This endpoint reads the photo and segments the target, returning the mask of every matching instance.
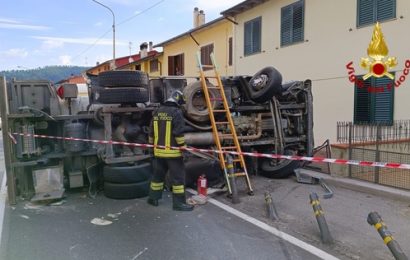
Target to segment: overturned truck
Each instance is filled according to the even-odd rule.
[[[3,113],[3,124],[6,119],[8,130],[15,140],[4,150],[10,155],[8,176],[12,176],[11,193],[16,198],[21,197],[35,201],[59,198],[66,189],[87,188],[91,197],[102,188],[107,198],[126,199],[147,196],[151,169],[151,151],[141,147],[114,144],[110,141],[144,144],[148,143],[148,130],[153,111],[177,89],[182,91],[187,99],[183,109],[186,123],[185,138],[187,145],[200,148],[214,149],[214,142],[208,112],[201,85],[198,80],[176,77],[149,78],[146,73],[139,71],[120,70],[103,72],[98,75],[86,75],[87,86],[67,84],[56,87],[46,81],[11,81],[6,84],[7,98],[2,100],[6,105],[8,112]],[[311,155],[313,150],[313,121],[311,80],[283,82],[280,73],[272,67],[266,67],[253,76],[224,77],[222,81],[234,123],[243,151],[292,155]],[[216,154],[196,154],[189,154],[184,158],[187,170],[187,185],[194,185],[199,175],[206,174],[211,185],[223,181],[222,174]],[[248,157],[246,161],[249,173],[263,175],[270,178],[283,178],[291,175],[301,162],[278,159],[256,158]],[[222,105],[216,93],[210,92],[214,109]],[[224,128],[220,125],[221,142],[231,142],[223,139]],[[208,85],[214,84],[210,79]]]

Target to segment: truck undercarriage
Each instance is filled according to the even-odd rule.
[[[187,101],[183,108],[186,124],[185,139],[188,146],[215,150],[209,116],[200,82],[180,77],[168,77],[149,79],[146,73],[139,71],[106,71],[97,76],[85,75],[88,82],[85,95],[80,95],[76,85],[68,84],[56,88],[46,81],[12,81],[7,84],[7,100],[0,100],[7,103],[8,113],[3,115],[3,124],[6,119],[10,133],[23,133],[15,136],[17,142],[4,150],[11,152],[11,167],[16,183],[14,192],[16,196],[41,200],[58,196],[67,188],[89,187],[90,195],[95,194],[98,188],[103,186],[106,197],[122,199],[145,196],[148,190],[151,167],[151,150],[135,146],[116,145],[94,141],[65,140],[45,137],[60,137],[93,140],[115,141],[144,144],[148,143],[148,129],[153,111],[177,89],[183,91]],[[313,147],[313,119],[311,85],[310,81],[294,81],[283,84],[280,73],[272,67],[266,67],[253,76],[243,76],[227,77],[222,79],[225,93],[243,151],[263,153],[293,155],[312,155]],[[184,157],[187,173],[187,185],[195,185],[195,181],[199,175],[206,174],[211,184],[221,182],[222,175],[217,156],[211,153],[190,153]],[[300,163],[296,161],[248,157],[247,162],[248,172],[274,178],[283,178],[289,176]],[[221,139],[227,145],[233,140],[223,139],[225,128],[221,126],[217,128]],[[214,97],[213,105],[215,110],[222,105],[215,93],[211,93]],[[37,139],[33,134],[45,136]],[[210,78],[209,85],[214,84]]]

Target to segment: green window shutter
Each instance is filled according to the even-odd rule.
[[[252,25],[253,25],[252,45],[253,49],[252,48],[252,53],[256,53],[261,51],[261,19],[260,17],[255,20],[254,21]]]
[[[369,79],[365,81],[364,80],[364,85],[361,89],[356,83],[355,88],[354,110],[354,123],[369,123],[371,120],[371,97],[368,91],[368,87],[372,86],[371,85],[371,80]]]
[[[393,120],[394,99],[394,82],[386,76],[382,78],[374,78],[373,81],[375,87],[384,87],[384,92],[372,93],[373,97],[373,109],[372,107],[373,113],[373,122],[381,123],[392,124]],[[391,90],[388,90],[386,86],[393,83]]]
[[[244,26],[244,56],[248,55],[262,51],[261,50],[261,17],[259,17],[245,23]]]
[[[292,38],[293,43],[298,42],[300,42],[304,40],[304,1],[299,1],[293,5],[293,31],[292,35],[293,39]]]
[[[376,15],[376,11],[375,6],[376,0],[357,0],[357,26],[359,27],[365,25],[374,23],[374,22]]]
[[[244,55],[248,55],[252,53],[251,51],[252,43],[252,23],[250,22],[246,22],[244,28],[244,48]]]
[[[396,18],[396,0],[379,0],[377,1],[376,12],[377,14],[376,21],[382,21],[390,19]]]
[[[394,81],[388,78],[389,77],[377,78],[372,77],[364,81],[363,87],[361,89],[356,83],[355,88],[354,111],[354,123],[379,123],[392,124],[393,120],[394,111]],[[384,91],[380,92],[369,91],[370,89],[374,90],[380,88],[383,87]],[[391,85],[392,87],[389,91],[388,86]],[[361,80],[361,76],[357,78]]]
[[[281,8],[281,46],[284,46],[298,42],[304,41],[304,0],[301,0],[296,2],[285,7]]]
[[[290,44],[292,42],[291,39],[292,18],[292,7],[290,6],[286,6],[281,9],[281,44],[282,46]]]
[[[378,21],[382,21],[392,19],[396,17],[396,0],[357,0],[357,27],[372,24]]]

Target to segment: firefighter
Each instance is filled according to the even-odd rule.
[[[162,192],[164,188],[165,173],[169,170],[172,185],[173,201],[173,210],[182,211],[192,211],[194,206],[186,203],[185,186],[185,171],[183,159],[183,154],[181,150],[173,149],[168,147],[185,147],[184,132],[185,125],[183,115],[180,107],[185,103],[185,99],[181,91],[177,90],[172,93],[171,97],[167,99],[165,103],[154,112],[150,127],[149,140],[150,144],[166,146],[166,148],[154,147],[153,176],[150,187],[149,197],[147,201],[150,205],[158,206],[158,201],[162,196]]]

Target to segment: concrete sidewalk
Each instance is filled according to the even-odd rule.
[[[303,184],[296,182],[296,178],[277,180],[253,176],[252,181],[254,185],[255,195],[250,197],[241,192],[241,203],[231,206],[253,217],[266,222],[279,229],[342,259],[367,259],[371,260],[378,259],[395,259],[375,229],[367,223],[367,217],[370,212],[377,211],[382,217],[385,223],[406,254],[410,257],[410,197],[408,192],[354,180],[349,180],[312,172],[315,176],[324,178],[334,192],[333,198],[323,200],[322,196],[325,192],[320,185]],[[335,242],[330,245],[324,245],[320,240],[320,232],[309,199],[310,192],[316,192],[319,196],[329,228]],[[280,219],[279,221],[272,221],[266,218],[264,196],[266,191],[271,193]],[[230,203],[229,199],[221,195],[218,199],[228,204]],[[246,190],[245,187],[239,187],[240,190]]]
[[[393,199],[397,199],[409,202],[410,204],[410,191],[390,187],[364,181],[353,179],[346,178],[342,177],[333,177],[328,174],[320,173],[315,171],[303,169],[303,173],[304,172],[314,177],[320,178],[324,179],[326,183],[332,184],[332,185],[356,191],[369,193],[370,194],[380,196],[389,197]]]

